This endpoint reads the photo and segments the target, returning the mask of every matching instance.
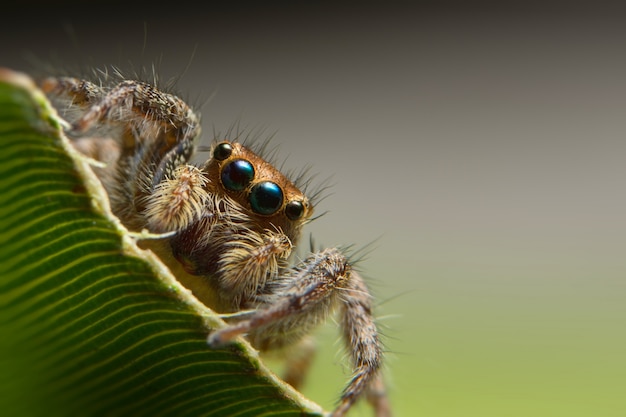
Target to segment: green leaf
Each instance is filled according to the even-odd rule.
[[[221,350],[212,350],[205,344],[209,329],[223,324],[219,317],[196,300],[151,253],[137,248],[134,240],[109,211],[107,199],[85,158],[76,153],[61,132],[61,123],[41,92],[35,88],[27,76],[0,68],[0,408],[2,416],[245,416],[276,415],[287,416],[322,415],[322,410],[272,374],[244,340]]]

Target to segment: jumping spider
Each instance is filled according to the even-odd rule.
[[[368,399],[378,417],[391,415],[380,371],[383,349],[372,313],[372,300],[366,284],[340,249],[332,248],[312,253],[292,266],[292,253],[299,240],[303,225],[311,219],[313,208],[309,200],[292,181],[251,149],[236,141],[224,140],[212,144],[209,159],[200,167],[188,163],[194,151],[194,141],[200,134],[199,118],[184,101],[145,82],[126,80],[106,86],[70,77],[50,77],[39,84],[52,100],[69,100],[65,109],[78,111],[67,131],[76,147],[85,154],[106,164],[97,171],[109,195],[113,211],[129,230],[157,233],[174,232],[169,238],[146,241],[145,246],[156,252],[184,285],[209,306],[223,313],[248,312],[226,326],[211,333],[207,342],[212,348],[227,344],[239,335],[246,335],[253,346],[263,352],[292,347],[285,380],[298,388],[310,363],[310,345],[306,336],[338,307],[343,338],[352,361],[353,373],[332,415],[342,417],[362,394]],[[102,127],[116,128],[117,132],[98,135]]]

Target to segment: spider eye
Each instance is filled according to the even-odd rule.
[[[245,160],[239,159],[227,164],[222,170],[221,177],[222,182],[227,189],[233,191],[242,191],[248,186],[254,177],[254,168],[251,163]]]
[[[230,143],[224,142],[223,143],[219,143],[215,148],[213,152],[213,158],[217,160],[222,161],[228,158],[232,153],[232,146]]]
[[[250,193],[250,203],[252,208],[256,213],[264,215],[270,215],[275,213],[282,206],[283,200],[283,193],[280,187],[276,184],[272,182],[267,181],[256,184],[252,189]]]
[[[291,201],[286,205],[285,209],[285,213],[287,217],[291,220],[297,220],[301,218],[304,213],[304,204],[300,201]]]

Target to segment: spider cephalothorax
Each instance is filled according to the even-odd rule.
[[[159,255],[181,282],[190,288],[199,299],[220,312],[251,311],[208,335],[208,344],[214,347],[223,345],[244,334],[257,349],[267,351],[296,346],[290,352],[307,350],[307,334],[338,309],[344,341],[352,361],[353,375],[332,415],[343,416],[362,394],[366,394],[378,417],[390,415],[380,370],[383,349],[373,317],[371,296],[365,283],[344,253],[336,247],[311,253],[295,263],[292,254],[299,241],[303,225],[310,220],[313,209],[309,199],[287,176],[252,150],[236,141],[220,140],[212,146],[209,159],[201,166],[190,165],[195,140],[200,134],[199,118],[184,101],[147,83],[127,80],[106,87],[66,76],[42,80],[42,88],[53,100],[62,97],[70,100],[64,109],[80,109],[68,130],[77,148],[89,156],[107,163],[98,173],[109,195],[113,211],[130,230],[164,233],[165,238],[144,244]],[[311,359],[302,355],[289,363],[286,380],[298,386]]]

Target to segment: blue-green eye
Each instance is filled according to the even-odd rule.
[[[267,182],[262,182],[255,185],[250,192],[250,203],[252,208],[256,213],[264,215],[270,215],[279,210],[283,202],[283,193],[280,187],[276,184],[272,182],[266,181]]]
[[[239,159],[227,164],[223,169],[221,175],[222,184],[229,190],[234,191],[242,191],[248,186],[254,177],[254,168],[251,163],[245,160]]]

